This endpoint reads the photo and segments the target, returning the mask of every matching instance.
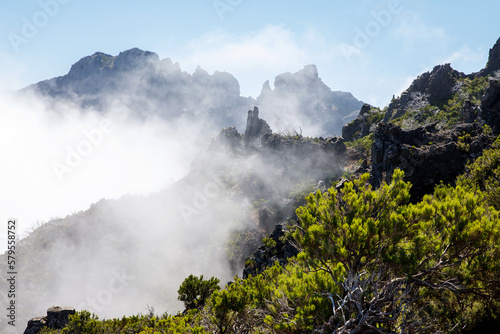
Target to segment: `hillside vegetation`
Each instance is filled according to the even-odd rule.
[[[353,181],[345,183],[340,190],[333,187],[324,192],[318,191],[307,196],[305,205],[297,209],[298,221],[292,234],[302,252],[285,266],[277,264],[258,275],[244,280],[236,279],[219,291],[216,278],[205,280],[201,277],[188,277],[179,291],[188,310],[176,315],[150,313],[121,319],[100,320],[85,310],[71,316],[69,326],[59,331],[45,329],[42,333],[308,333],[315,331],[329,333],[414,333],[457,332],[485,319],[492,319],[500,315],[500,201],[499,194],[500,138],[458,178],[457,186],[438,185],[433,194],[427,195],[417,203],[409,203],[411,184],[403,181],[404,172],[396,170],[391,181],[374,190],[368,183],[369,175],[365,174]],[[191,287],[190,298],[186,298],[186,287]]]

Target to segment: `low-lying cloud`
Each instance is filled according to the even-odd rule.
[[[0,167],[1,188],[0,193],[1,208],[0,217],[5,220],[9,217],[17,217],[22,231],[37,222],[63,216],[84,209],[101,198],[117,198],[125,194],[147,194],[161,189],[185,175],[193,158],[199,149],[193,144],[197,140],[195,125],[185,122],[168,123],[152,116],[145,119],[139,119],[128,114],[127,110],[111,110],[105,114],[89,111],[83,112],[71,104],[59,102],[49,108],[45,102],[33,96],[2,94],[0,102],[0,154],[3,158]]]

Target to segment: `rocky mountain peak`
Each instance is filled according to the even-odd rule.
[[[499,38],[493,47],[490,49],[489,54],[488,61],[485,68],[481,71],[478,74],[482,76],[489,75],[490,75],[499,70],[500,70],[500,38]]]
[[[318,70],[316,66],[316,65],[311,64],[305,66],[304,69],[300,70],[298,73],[303,75],[305,77],[310,78],[313,80],[319,79]]]
[[[444,102],[452,96],[457,86],[457,81],[461,78],[465,78],[464,74],[453,69],[449,63],[447,64],[435,66],[432,71],[424,73],[415,79],[408,89],[402,93],[400,97],[392,101],[389,105],[388,110],[384,118],[384,122],[400,117],[409,110],[421,108],[429,104],[434,105]]]
[[[144,51],[137,48],[134,48],[129,50],[122,52],[116,57],[110,55],[102,52],[97,52],[90,56],[85,57],[81,59],[72,66],[67,76],[70,80],[81,80],[104,71],[127,71],[147,66],[154,62],[159,62],[159,58],[157,54],[148,51]]]
[[[276,76],[274,85],[276,90],[283,90],[300,87],[301,88],[305,87],[310,88],[316,88],[318,84],[324,85],[319,77],[317,67],[314,65],[307,65],[301,70],[295,73],[289,72]]]
[[[351,93],[333,91],[322,81],[318,74],[318,68],[314,65],[308,65],[294,73],[287,72],[276,76],[272,90],[268,81],[264,84],[260,95],[257,99],[257,105],[266,111],[269,115],[268,120],[274,129],[291,131],[301,129],[309,130],[314,127],[315,135],[328,136],[341,133],[342,126],[355,118],[363,103],[353,97]],[[317,123],[318,118],[322,120],[321,124]]]
[[[266,96],[271,93],[272,93],[272,89],[271,89],[269,80],[266,80],[264,84],[263,85],[260,95],[261,96]]]
[[[78,79],[90,76],[90,75],[98,73],[104,69],[111,69],[115,58],[111,55],[100,52],[97,52],[92,55],[83,58],[71,66],[70,70],[67,76],[73,79]]]
[[[143,67],[160,61],[159,56],[155,53],[148,51],[144,51],[140,49],[136,48],[132,48],[132,49],[121,52],[116,58],[114,62],[114,66],[116,70],[129,70],[140,67]]]

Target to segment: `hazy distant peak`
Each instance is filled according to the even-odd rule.
[[[364,103],[354,98],[351,93],[339,92],[334,92],[319,78],[317,66],[307,64],[304,68],[294,73],[287,72],[276,76],[274,83],[274,91],[270,86],[269,82],[264,83],[261,93],[257,100],[257,105],[271,115],[268,119],[272,127],[279,130],[302,129],[318,136],[330,136],[341,133],[342,125],[355,118],[357,113]]]
[[[197,78],[201,78],[208,77],[210,76],[208,72],[199,66],[197,66],[197,67],[193,74],[193,77]]]
[[[318,70],[316,66],[317,65],[309,64],[311,65],[306,65],[303,69],[298,72],[298,74],[301,74],[312,79],[319,79]]]
[[[260,95],[262,97],[270,93],[272,93],[272,90],[270,86],[270,81],[268,80],[267,79],[263,85]]]
[[[159,59],[158,55],[156,53],[148,51],[144,51],[138,48],[134,48],[120,52],[117,58],[129,58],[127,59],[144,57],[148,58],[151,57]]]
[[[137,48],[134,48],[129,50],[121,52],[115,59],[114,64],[115,69],[124,70],[129,70],[140,67],[147,66],[160,61],[159,56],[155,53],[148,51],[144,51]]]

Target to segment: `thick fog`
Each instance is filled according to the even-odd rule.
[[[0,98],[0,152],[3,161],[0,167],[1,186],[0,190],[1,218],[17,218],[23,232],[34,224],[82,210],[101,198],[116,198],[126,194],[145,194],[159,190],[185,175],[193,158],[199,149],[195,144],[196,135],[196,126],[187,122],[180,124],[170,124],[152,116],[142,120],[129,115],[126,109],[111,110],[104,115],[96,112],[79,110],[74,106],[62,103],[58,103],[48,108],[41,97],[3,94]]]

